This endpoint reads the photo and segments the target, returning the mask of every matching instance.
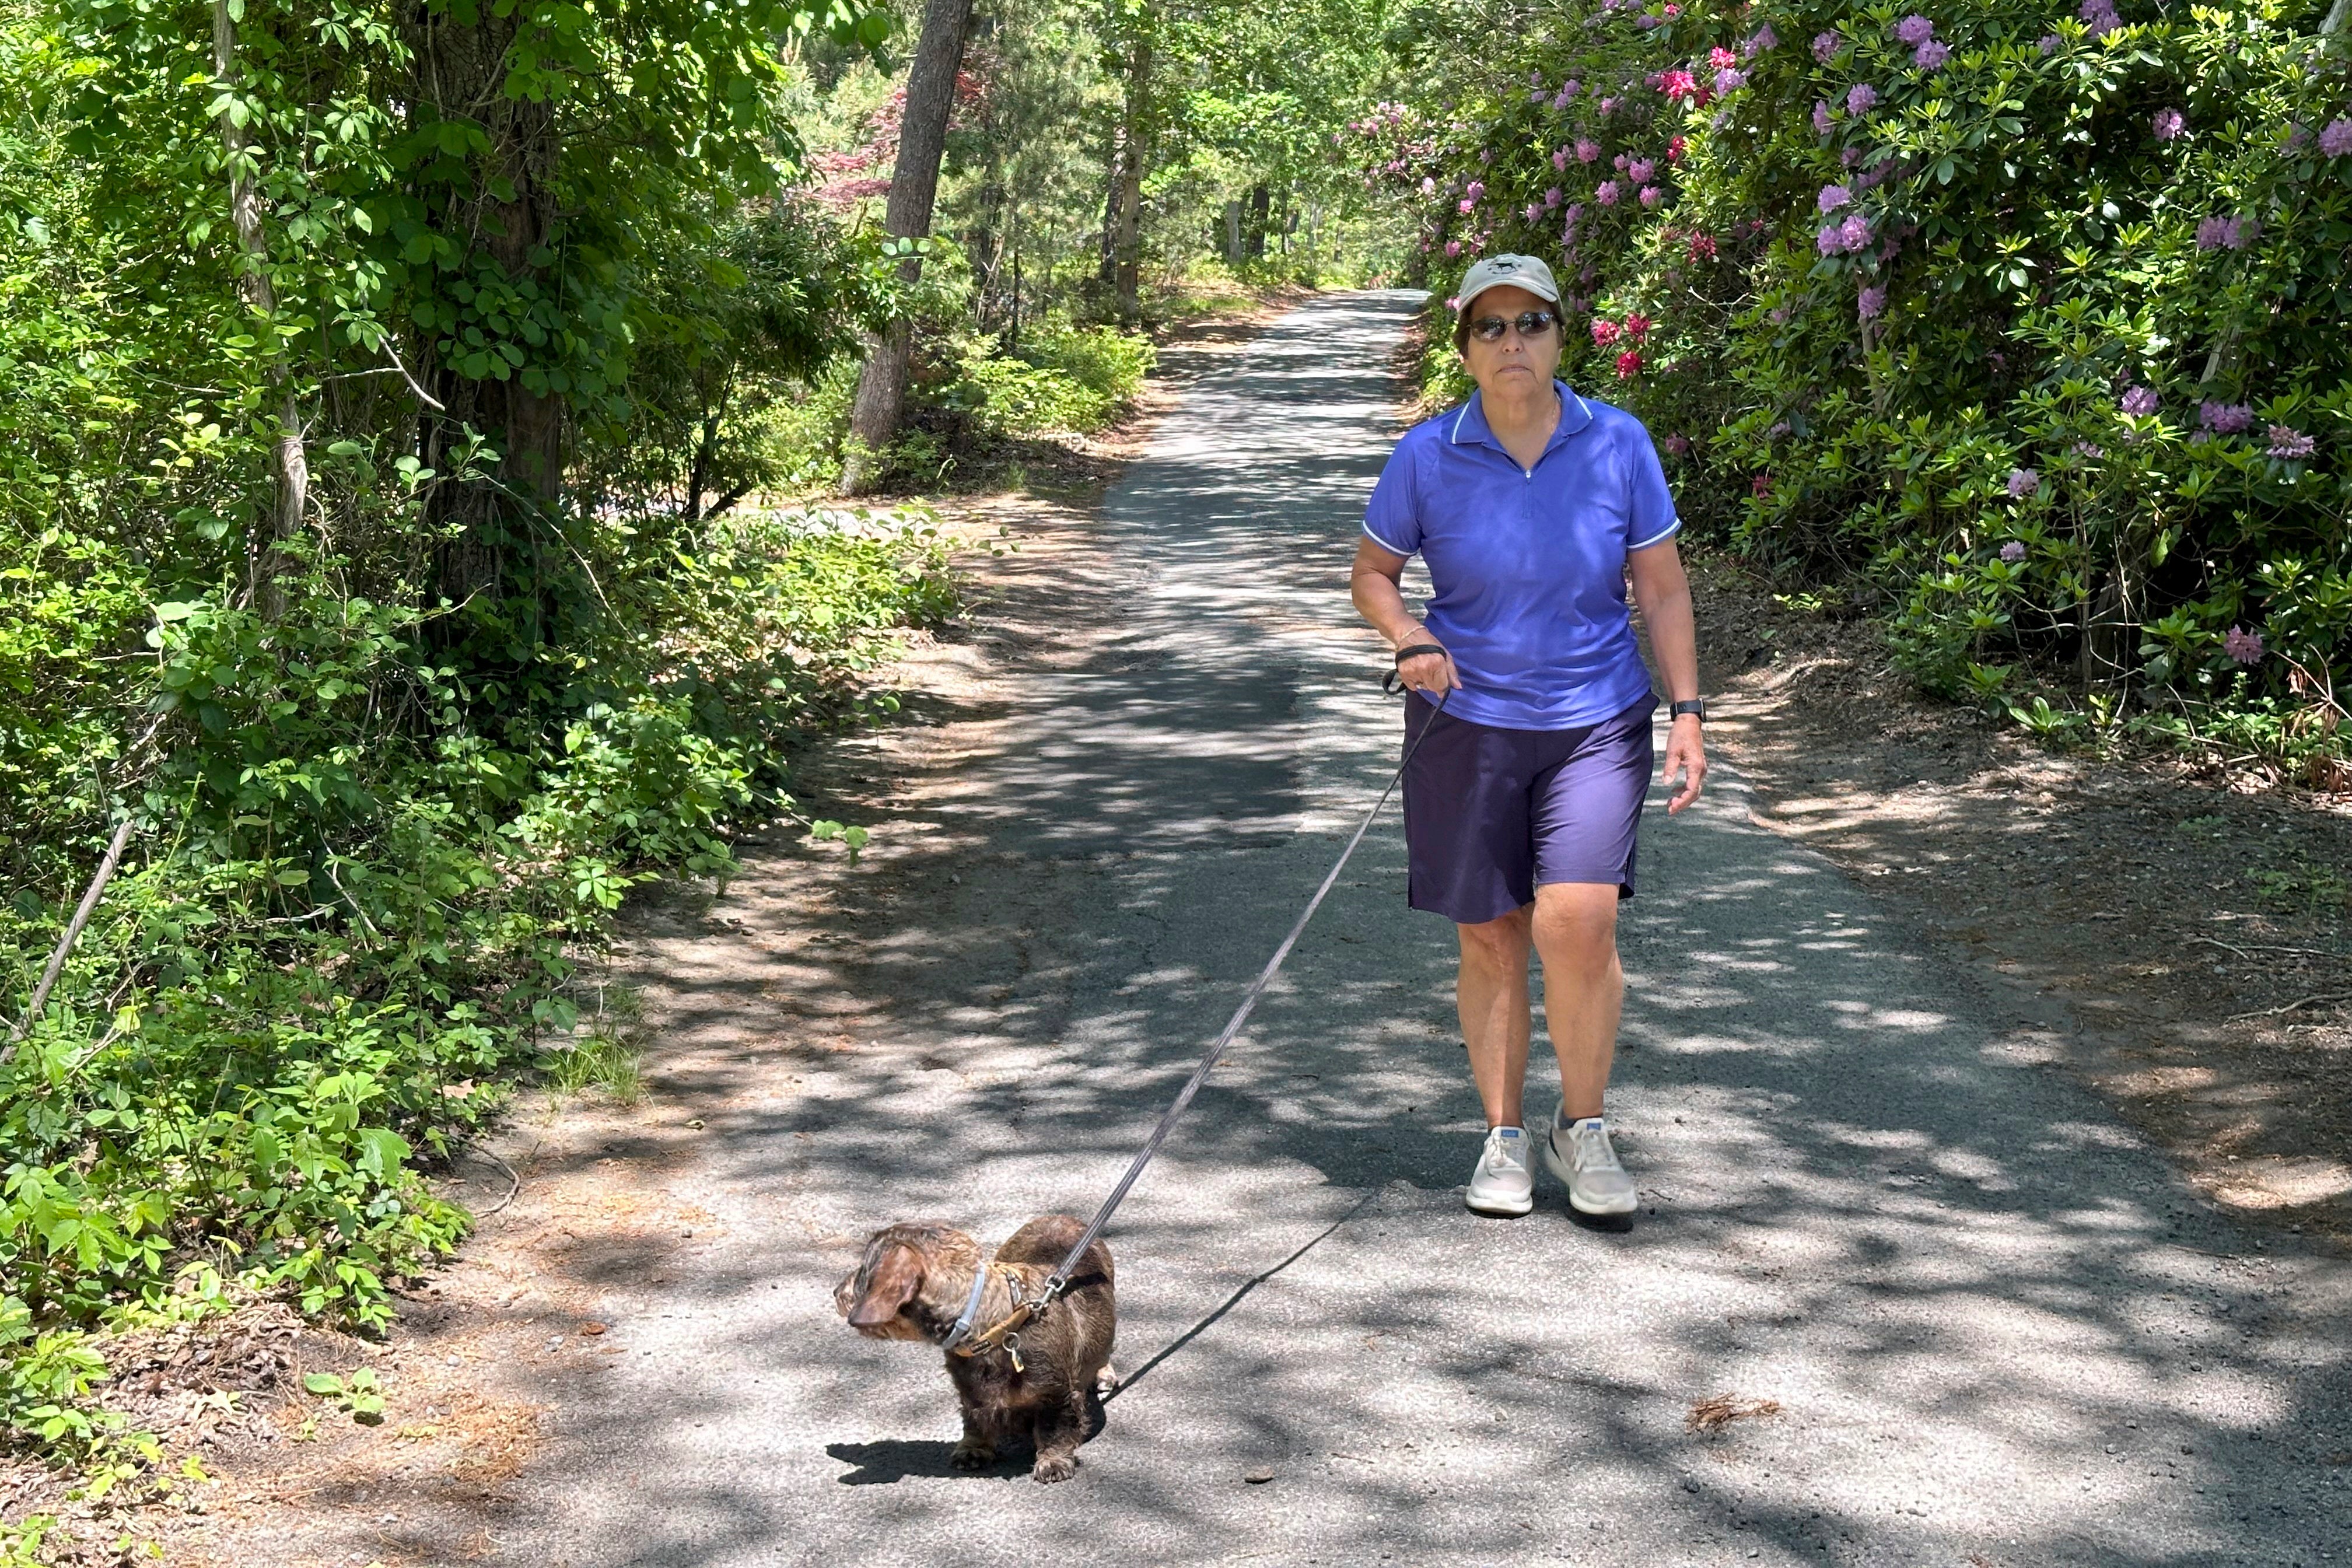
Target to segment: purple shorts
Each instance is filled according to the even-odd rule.
[[[1638,822],[1655,761],[1650,720],[1657,699],[1647,693],[1631,707],[1597,725],[1556,731],[1497,728],[1443,714],[1404,773],[1403,811],[1409,854],[1409,904],[1464,925],[1493,921],[1533,901],[1537,886],[1548,883],[1616,883],[1623,899],[1633,894]],[[1413,694],[1406,699],[1406,747],[1411,747],[1436,713],[1433,703]]]

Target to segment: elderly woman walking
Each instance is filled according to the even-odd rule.
[[[1503,254],[1474,266],[1458,296],[1454,343],[1477,390],[1466,404],[1412,427],[1398,443],[1370,500],[1350,580],[1356,607],[1393,646],[1407,697],[1406,746],[1434,724],[1404,776],[1410,906],[1446,915],[1459,929],[1459,1017],[1489,1130],[1466,1191],[1467,1206],[1484,1215],[1526,1215],[1534,1205],[1529,1144],[1535,1143],[1580,1213],[1626,1215],[1637,1207],[1636,1188],[1613,1149],[1603,1109],[1623,993],[1615,934],[1619,901],[1633,893],[1638,822],[1654,759],[1651,720],[1657,702],[1631,625],[1624,587],[1629,574],[1673,708],[1664,772],[1676,813],[1697,798],[1706,769],[1692,603],[1674,537],[1680,524],[1650,436],[1632,415],[1581,397],[1553,376],[1562,350],[1559,287],[1540,259]],[[1546,1016],[1558,1060],[1562,1096],[1539,1141],[1523,1128],[1522,1097],[1531,1030],[1528,963],[1531,949],[1542,963]],[[1425,622],[1412,616],[1399,588],[1404,563],[1420,553],[1433,587]]]

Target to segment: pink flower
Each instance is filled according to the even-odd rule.
[[[1588,138],[1579,138],[1574,144],[1575,155],[1580,163],[1589,164],[1597,161],[1601,154],[1601,150],[1598,143]]]
[[[1433,177],[1425,176],[1421,183],[1421,190],[1425,196],[1433,195],[1436,189],[1436,183]]]
[[[1603,206],[1612,206],[1618,203],[1620,196],[1620,188],[1615,181],[1601,182],[1595,191],[1595,200]]]
[[[1916,46],[1926,42],[1933,36],[1934,26],[1932,21],[1923,15],[1912,14],[1905,17],[1896,26],[1895,30],[1896,37],[1906,46]]]
[[[1643,362],[1641,353],[1634,350],[1627,350],[1617,357],[1615,364],[1616,374],[1622,379],[1629,379],[1641,369]]]
[[[1833,126],[1830,108],[1826,100],[1817,100],[1811,111],[1812,123],[1818,135],[1829,135]]]
[[[1475,205],[1471,199],[1464,198],[1457,203],[1457,209],[1460,214],[1466,216],[1472,214]]]
[[[1680,100],[1691,98],[1696,90],[1696,79],[1690,71],[1683,69],[1674,69],[1661,73],[1660,90],[1671,100]]]
[[[2004,563],[2014,564],[2023,561],[2027,553],[2026,546],[2021,542],[2012,540],[2004,543],[1999,552],[2000,557]]]
[[[1768,472],[1759,472],[1751,478],[1751,493],[1759,499],[1769,495],[1772,487],[1772,476]]]
[[[1613,167],[1621,173],[1627,171],[1631,160],[1629,154],[1621,153],[1615,156],[1612,162]]]
[[[1835,211],[1850,204],[1853,198],[1852,191],[1843,184],[1832,184],[1822,188],[1817,197],[1818,210],[1824,214]]]
[[[1688,456],[1692,448],[1692,444],[1688,437],[1678,433],[1667,435],[1662,444],[1669,454],[1678,458]]]
[[[1604,117],[1610,115],[1618,105],[1620,100],[1614,96],[1606,96],[1598,100],[1597,107],[1599,112]]]
[[[1730,49],[1719,46],[1710,48],[1708,61],[1710,68],[1719,69],[1736,67],[1738,62],[1738,56]]]
[[[1714,260],[1717,255],[1717,243],[1710,235],[1700,233],[1690,236],[1688,243],[1688,255],[1691,261]]]
[[[2268,456],[2283,459],[2299,459],[2310,458],[2315,450],[2315,438],[2309,435],[2301,433],[2290,426],[2273,424],[2268,426],[2269,442]]]
[[[2124,393],[2120,401],[2121,411],[2127,416],[2143,416],[2154,414],[2158,406],[2158,395],[2154,389],[2144,385],[2133,385]]]
[[[1933,39],[1919,45],[1914,53],[1914,63],[1923,68],[1930,70],[1939,69],[1948,60],[1950,54],[1949,47]]]
[[[1546,190],[1542,197],[1542,207],[1547,210],[1557,209],[1561,203],[1563,193],[1559,187],[1554,186]]]
[[[2234,624],[2223,639],[2223,651],[2227,657],[2242,665],[2251,667],[2263,658],[2265,649],[2263,636],[2258,632],[2248,632]]]
[[[1637,312],[1627,315],[1623,329],[1628,338],[1636,342],[1643,341],[1653,323],[1652,320]]]
[[[1630,178],[1637,184],[1649,181],[1654,171],[1654,160],[1643,158],[1632,161],[1626,171]]]
[[[1564,146],[1555,150],[1551,155],[1551,162],[1557,171],[1564,172],[1569,158],[1569,149]]]
[[[1647,208],[1655,208],[1663,198],[1663,193],[1658,186],[1645,185],[1639,190],[1638,198],[1642,205]]]
[[[2036,470],[2030,468],[2013,469],[2007,480],[2006,489],[2012,499],[2021,500],[2035,494],[2041,487],[2041,478]]]
[[[1670,162],[1679,162],[1685,155],[1686,149],[1686,138],[1678,134],[1670,139],[1667,150],[1667,156]]]
[[[1446,301],[1446,309],[1450,311],[1458,313],[1460,307],[1460,300],[1458,297],[1449,297]]]
[[[1462,247],[1460,240],[1448,240],[1444,247],[1444,254],[1450,258],[1459,257]]]
[[[1604,318],[1596,318],[1591,324],[1591,332],[1596,346],[1606,346],[1617,341],[1622,330],[1618,324]]]
[[[1826,66],[1837,56],[1843,45],[1843,40],[1837,32],[1829,29],[1819,34],[1811,40],[1811,50],[1817,63]]]
[[[1879,102],[1879,94],[1873,85],[1859,82],[1851,88],[1846,98],[1846,106],[1848,113],[1858,116],[1867,112]]]
[[[2152,120],[2151,128],[2154,137],[2160,142],[2168,142],[2180,136],[2185,132],[2185,116],[2178,108],[2166,108],[2157,111]]]
[[[1486,193],[1486,187],[1483,181],[1473,180],[1466,188],[1466,195],[1474,202],[1482,198]]]
[[[1884,311],[1887,290],[1882,286],[1868,286],[1860,290],[1857,299],[1858,317],[1864,321],[1877,319]]]
[[[2338,118],[2324,128],[2318,135],[2318,151],[2330,159],[2352,153],[2352,118]]]

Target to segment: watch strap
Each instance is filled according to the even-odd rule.
[[[1705,723],[1706,714],[1706,704],[1704,699],[1691,699],[1672,703],[1669,710],[1670,719],[1688,715],[1696,716]]]

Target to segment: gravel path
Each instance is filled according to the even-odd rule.
[[[1392,427],[1388,357],[1414,298],[1393,292],[1316,300],[1193,385],[1076,547],[1013,564],[996,641],[963,650],[963,687],[914,702],[920,724],[868,743],[878,772],[908,762],[888,852],[835,879],[855,917],[812,942],[781,935],[806,858],[758,858],[719,908],[737,933],[650,930],[635,951],[675,1049],[663,1090],[720,1102],[688,1180],[714,1223],[653,1267],[621,1256],[592,1268],[614,1367],[565,1394],[497,1554],[530,1565],[1204,1563],[2314,1563],[2352,1556],[2352,1270],[2259,1244],[2215,1215],[1967,980],[1928,960],[1853,882],[1752,823],[1739,780],[1719,771],[1698,809],[1651,821],[1623,943],[1631,989],[1613,1110],[1644,1208],[1626,1233],[1574,1223],[1547,1176],[1535,1215],[1482,1222],[1459,1204],[1481,1129],[1452,1016],[1449,931],[1405,908],[1395,818],[1376,830],[1254,1023],[1117,1221],[1124,1389],[1068,1486],[949,1471],[954,1404],[933,1352],[858,1340],[835,1319],[827,1292],[866,1230],[897,1217],[947,1216],[993,1240],[1037,1212],[1092,1205],[1304,900],[1391,762],[1396,715],[1371,689],[1379,656],[1346,605],[1344,562]],[[1693,1407],[1718,1394],[1778,1409],[1695,1433]]]

